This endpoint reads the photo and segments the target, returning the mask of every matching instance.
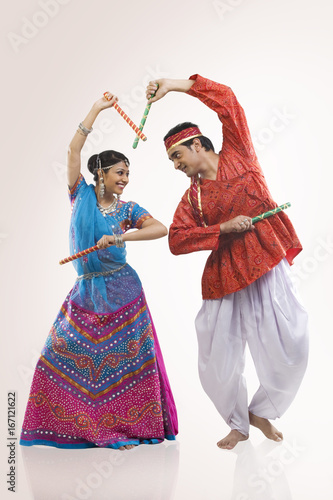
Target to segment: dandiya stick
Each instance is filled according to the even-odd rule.
[[[124,119],[142,140],[146,142],[147,138],[128,116],[120,107],[116,102],[113,106],[116,110]],[[108,94],[106,91],[103,95],[106,99],[110,101],[112,99],[109,99]]]
[[[148,102],[144,111],[143,118],[142,116],[141,122],[139,128],[142,132],[142,130],[144,126],[150,109],[152,104],[151,102]],[[136,149],[137,146],[139,141],[139,136],[137,135],[132,145],[133,149]],[[157,83],[157,88],[154,94],[151,95],[151,97],[154,97],[158,89],[158,85]]]
[[[252,224],[253,224],[259,221],[286,209],[291,206],[291,203],[288,202],[271,210],[264,213],[253,218],[252,219]]]
[[[59,261],[59,264],[62,265],[66,263],[70,262],[79,258],[83,256],[91,253],[99,249],[98,245],[96,245],[84,250],[79,252],[73,255],[63,259]]]

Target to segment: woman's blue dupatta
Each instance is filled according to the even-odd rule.
[[[97,207],[97,201],[94,186],[91,184],[82,188],[74,202],[70,228],[70,252],[73,254],[88,248],[94,246],[103,235],[122,234],[123,232],[115,217],[103,216]],[[96,272],[102,272],[114,270],[119,268],[126,263],[126,248],[118,248],[114,245],[106,249],[95,251],[72,262],[79,276],[85,274]],[[97,297],[99,303],[108,302],[109,298],[106,289],[104,276],[100,276],[92,279],[84,279],[79,281],[79,289],[75,291],[79,293],[81,306],[89,303],[91,308],[91,300],[96,304]]]

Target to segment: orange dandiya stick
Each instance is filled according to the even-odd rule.
[[[128,116],[121,108],[116,102],[113,106],[116,110],[124,119],[136,133],[138,137],[144,141],[148,140],[147,139],[147,137],[141,132],[140,128],[135,125],[134,123]],[[111,100],[108,96],[108,92],[106,92],[103,94],[106,99],[110,101]]]
[[[99,249],[98,245],[96,245],[89,248],[79,252],[73,255],[63,259],[59,261],[59,264],[62,265],[66,263],[70,262],[79,258],[83,256],[93,252]]]

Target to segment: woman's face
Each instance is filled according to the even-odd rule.
[[[124,189],[129,181],[129,169],[123,161],[121,161],[110,168],[107,172],[103,172],[104,181],[106,192],[111,193],[118,195],[122,194]]]

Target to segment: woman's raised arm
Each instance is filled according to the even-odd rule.
[[[81,168],[81,151],[89,133],[92,129],[92,127],[99,113],[104,109],[110,108],[118,101],[117,97],[109,93],[107,93],[109,100],[103,97],[94,103],[88,114],[80,124],[68,148],[67,163],[67,175],[68,187],[72,188],[79,176]]]

